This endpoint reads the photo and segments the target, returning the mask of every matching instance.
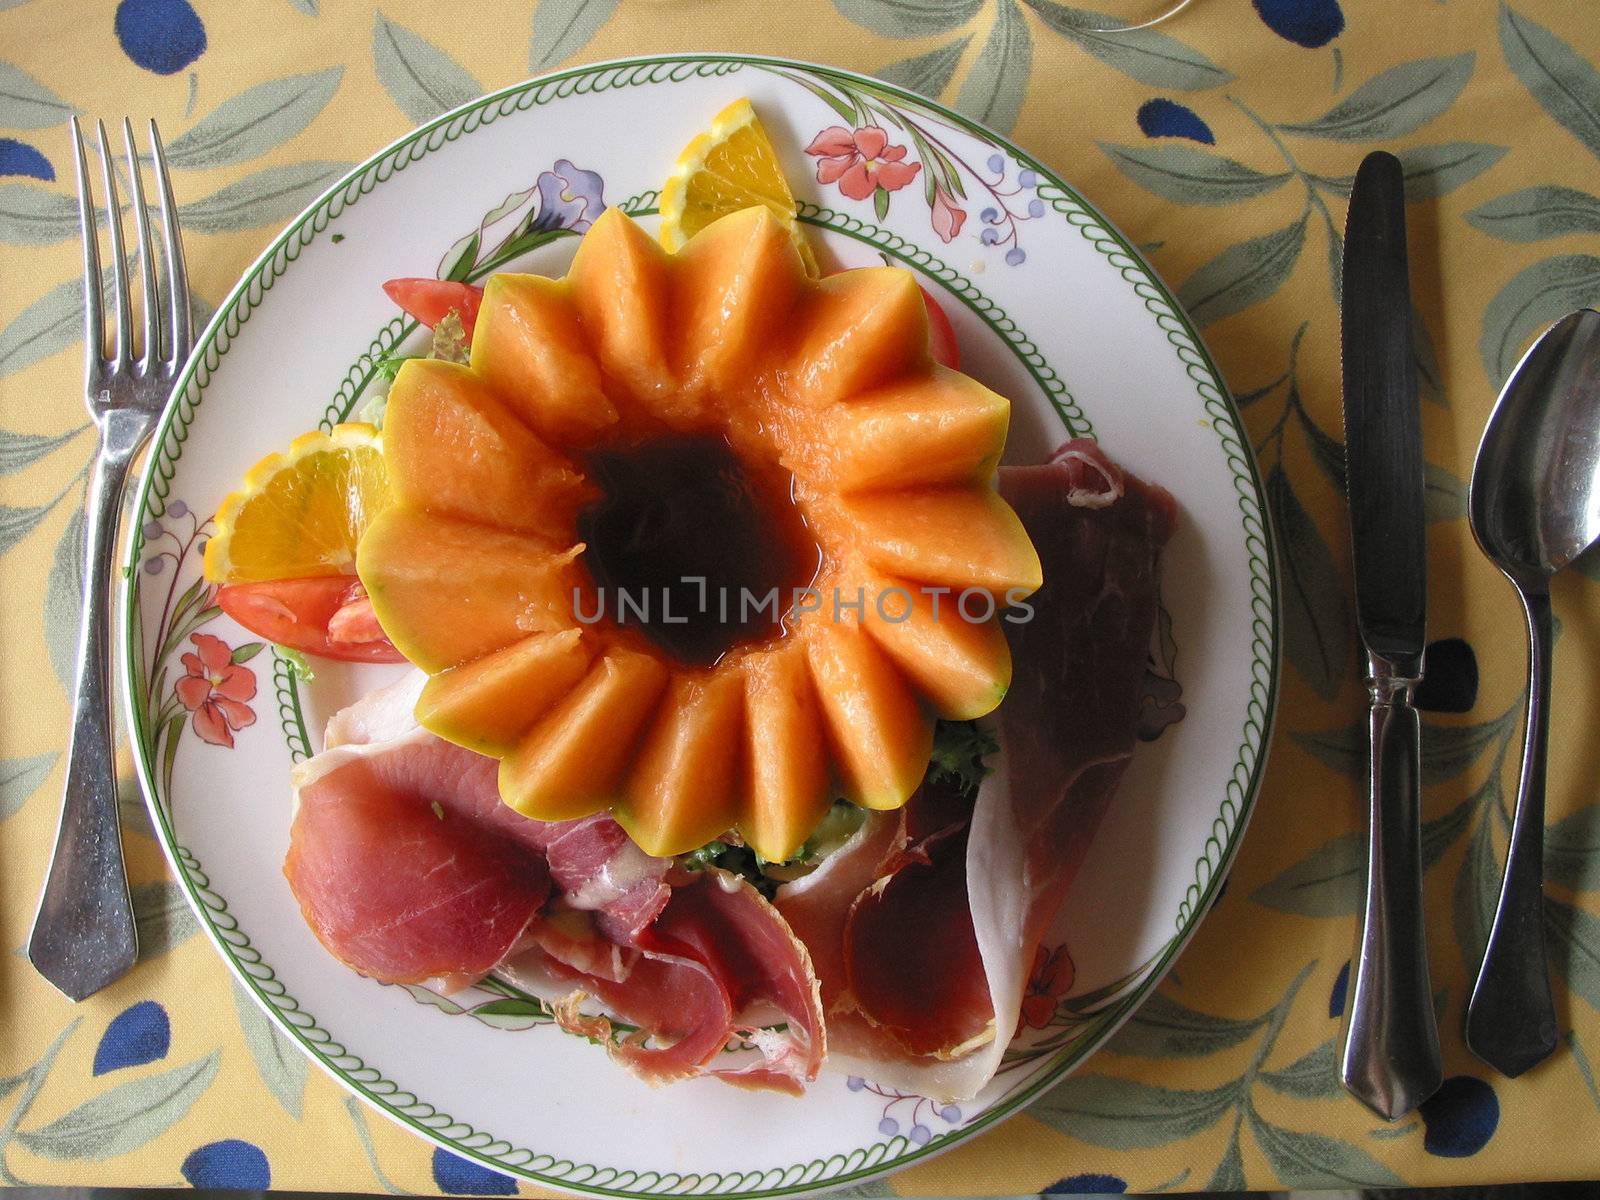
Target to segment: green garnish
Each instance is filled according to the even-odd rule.
[[[300,682],[312,682],[315,678],[315,673],[305,655],[299,651],[278,646],[276,649],[278,654],[286,664],[293,675]]]
[[[985,759],[998,750],[998,744],[990,731],[973,721],[941,721],[937,723],[928,776],[929,781],[953,781],[964,791],[974,791],[993,769],[985,765]]]
[[[468,362],[470,346],[459,311],[452,309],[434,326],[432,358],[462,364]]]
[[[443,821],[445,817],[445,813],[441,804],[438,800],[434,800],[430,804],[431,809],[437,819]]]
[[[723,839],[714,840],[678,858],[679,864],[688,870],[701,871],[716,867],[746,879],[770,901],[782,884],[800,878],[814,868],[815,863],[839,849],[859,829],[866,817],[865,811],[842,799],[835,802],[808,838],[789,860],[779,863],[763,859],[746,845]],[[964,792],[973,792],[992,770],[984,761],[999,750],[992,732],[972,721],[939,721],[936,727],[933,750],[926,777],[929,782],[953,782]]]
[[[425,357],[421,355],[401,354],[390,354],[379,358],[373,363],[376,374],[391,380],[396,376],[403,365],[413,359]]]

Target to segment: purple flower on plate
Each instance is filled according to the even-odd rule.
[[[599,174],[576,167],[570,160],[558,159],[551,170],[540,173],[537,182],[540,209],[530,228],[538,230],[567,229],[579,232],[586,230],[606,207],[603,197],[603,180]]]
[[[174,518],[181,519],[189,514],[189,509],[186,503],[180,499],[172,502],[167,508],[167,514]]]
[[[158,521],[152,520],[146,522],[142,528],[142,535],[146,541],[152,541],[162,536],[164,530],[162,525]]]

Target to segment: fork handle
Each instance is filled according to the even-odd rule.
[[[84,999],[126,973],[137,959],[137,933],[123,858],[118,807],[111,665],[111,587],[121,499],[132,456],[102,446],[93,464],[87,489],[82,606],[68,763],[60,823],[55,848],[28,947],[29,960],[53,984],[74,1001]]]

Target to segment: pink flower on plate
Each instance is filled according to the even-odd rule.
[[[936,187],[930,216],[933,228],[943,241],[948,243],[954,240],[959,233],[967,217],[966,211],[957,204],[954,197],[942,187]]]
[[[233,732],[255,723],[256,715],[246,702],[255,697],[257,686],[254,674],[248,667],[232,662],[232,650],[219,637],[197,632],[189,638],[198,652],[182,654],[181,660],[186,673],[175,682],[174,691],[177,698],[193,716],[193,727],[198,737],[210,744],[230,748],[234,745]]]
[[[853,130],[838,126],[823,130],[806,149],[806,153],[817,158],[817,180],[824,185],[837,183],[842,194],[854,200],[867,200],[879,188],[892,192],[909,184],[921,169],[921,163],[905,163],[906,146],[889,144],[885,131],[880,126],[872,125]]]

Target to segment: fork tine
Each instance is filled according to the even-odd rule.
[[[180,369],[188,357],[192,342],[191,314],[185,261],[164,149],[156,124],[153,119],[148,123],[163,221],[163,233],[169,295],[169,343],[167,363],[174,370]]]
[[[126,259],[120,217],[120,201],[103,121],[97,121],[98,141],[105,192],[111,253],[111,275],[114,287],[115,336],[113,362],[113,370],[124,368],[128,364],[131,353],[131,311],[126,274]]]
[[[143,301],[143,350],[138,363],[140,370],[147,369],[151,363],[160,361],[160,297],[156,290],[152,251],[153,247],[139,161],[130,120],[124,116],[122,132],[131,179],[131,188],[136,229],[135,238],[140,267]]]
[[[85,148],[79,120],[73,115],[70,125],[74,145],[84,269],[85,351],[86,379],[95,380],[103,372],[104,348],[102,293],[97,230]]]

